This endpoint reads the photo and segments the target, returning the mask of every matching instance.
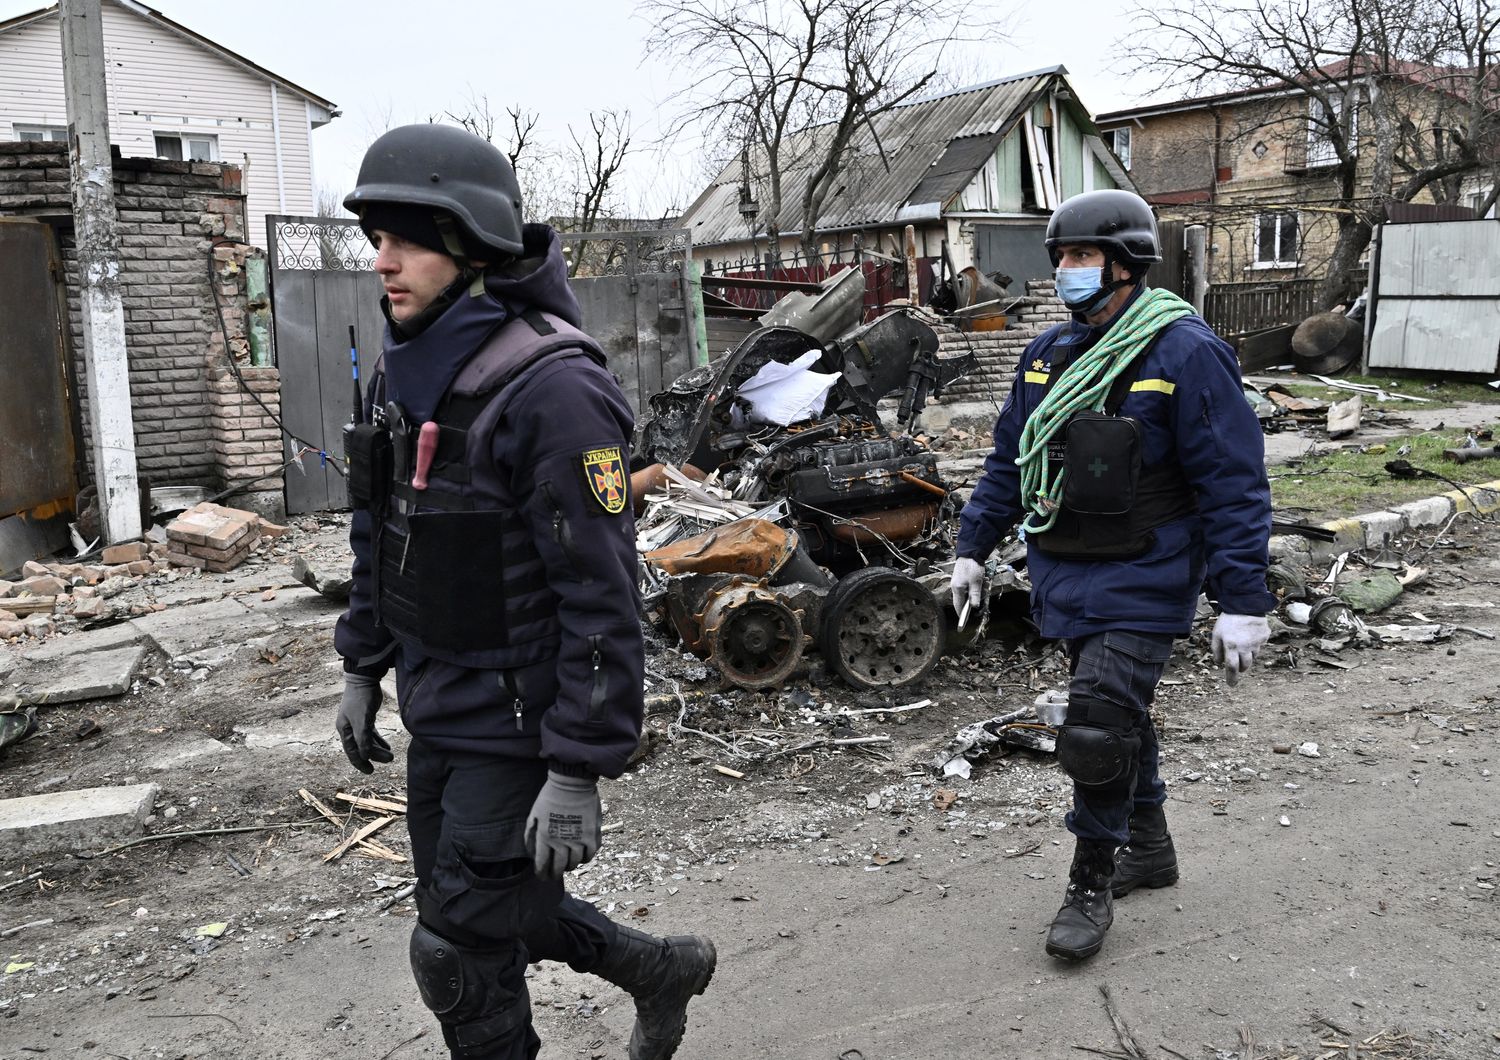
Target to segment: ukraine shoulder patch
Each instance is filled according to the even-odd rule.
[[[622,458],[621,449],[616,446],[585,451],[582,455],[583,470],[590,494],[606,513],[614,515],[624,511],[627,499],[626,466]]]

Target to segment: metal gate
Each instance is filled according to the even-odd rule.
[[[326,464],[343,460],[342,431],[354,412],[348,328],[355,327],[363,383],[381,348],[385,322],[379,306],[384,289],[373,270],[374,251],[355,220],[272,215],[267,220],[276,361],[280,371],[281,413],[288,433],[328,454],[326,460],[305,456],[285,474],[287,513],[349,507],[342,475]]]
[[[72,507],[77,490],[73,409],[70,405],[59,260],[51,227],[39,221],[0,217],[0,321],[4,321],[4,337],[0,347],[0,453],[0,518],[23,512],[42,519]]]
[[[701,306],[691,295],[685,278],[691,257],[690,233],[685,228],[615,232],[559,233],[571,260],[579,259],[578,275],[570,282],[581,307],[583,330],[600,342],[632,408],[639,414],[647,400],[697,363],[697,333]]]
[[[1386,224],[1378,229],[1367,363],[1370,368],[1404,368],[1492,374],[1500,369],[1500,225],[1491,219],[1410,224]]]

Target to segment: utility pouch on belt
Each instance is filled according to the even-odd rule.
[[[1064,507],[1085,515],[1122,515],[1134,507],[1141,466],[1142,432],[1138,420],[1091,411],[1082,411],[1073,415],[1064,426],[1066,475],[1062,501]]]
[[[348,424],[344,429],[345,462],[347,473],[346,484],[351,507],[371,511],[380,511],[387,501],[392,480],[392,443],[389,431],[379,424]]]

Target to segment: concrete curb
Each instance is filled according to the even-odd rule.
[[[1468,487],[1465,491],[1456,490],[1382,510],[1320,524],[1337,535],[1332,542],[1315,541],[1296,535],[1275,535],[1270,540],[1270,555],[1274,561],[1297,565],[1308,565],[1327,562],[1343,552],[1358,549],[1379,549],[1388,535],[1393,536],[1404,530],[1441,525],[1457,513],[1487,514],[1500,511],[1500,479]]]

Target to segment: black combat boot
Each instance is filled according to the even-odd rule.
[[[687,1005],[694,996],[704,993],[716,967],[716,949],[710,940],[701,936],[673,936],[658,938],[617,924],[617,935],[593,973],[629,992],[636,1002],[636,1020],[629,1045],[629,1060],[670,1060],[685,1033]]]
[[[1163,806],[1136,809],[1129,821],[1129,841],[1116,852],[1111,890],[1115,898],[1123,897],[1139,887],[1160,888],[1174,884],[1180,878],[1173,842],[1168,831]]]
[[[1112,900],[1110,882],[1114,867],[1114,844],[1094,842],[1078,839],[1064,903],[1050,926],[1045,948],[1048,954],[1064,959],[1079,960],[1092,956],[1102,947],[1105,936],[1112,923]]]

